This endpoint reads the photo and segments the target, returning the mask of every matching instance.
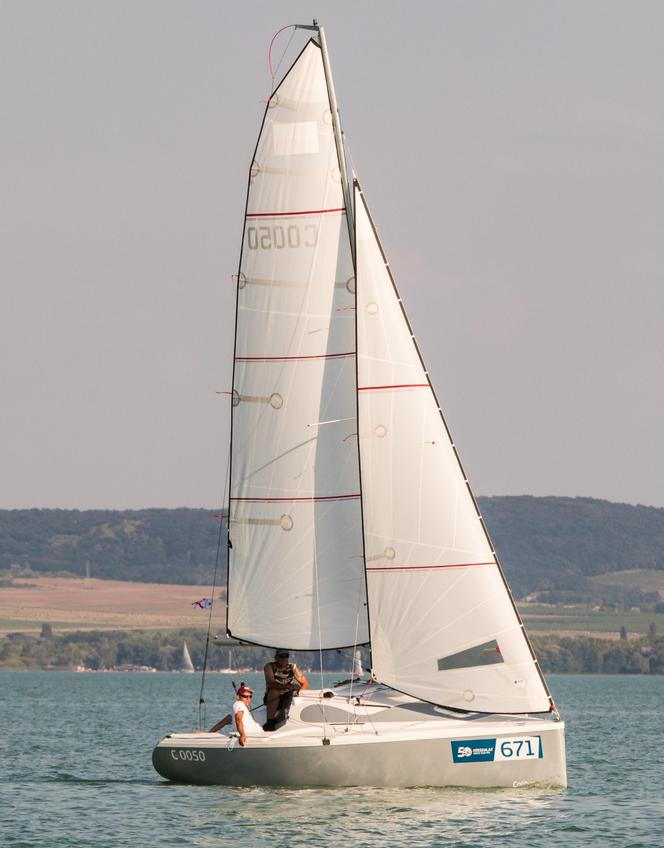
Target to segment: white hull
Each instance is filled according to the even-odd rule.
[[[336,690],[333,698],[321,698],[321,692],[304,692],[294,703],[288,723],[278,731],[249,737],[243,749],[233,733],[173,733],[164,738],[153,751],[153,767],[168,780],[200,784],[286,786],[361,786],[399,787],[422,786],[509,787],[531,786],[566,787],[564,723],[535,717],[469,714],[457,716],[383,687],[371,687],[370,698],[358,700],[348,689]],[[260,722],[262,709],[254,713]]]

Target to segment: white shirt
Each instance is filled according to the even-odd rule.
[[[254,718],[244,702],[238,699],[232,706],[234,717],[240,712],[242,715],[243,726],[245,733],[249,734],[254,733],[262,733],[262,727]]]

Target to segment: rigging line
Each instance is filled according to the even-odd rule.
[[[342,136],[346,155],[350,161],[352,177],[355,178],[356,176],[356,168],[355,163],[353,158],[349,140],[347,133],[342,131]]]
[[[276,75],[281,65],[293,39],[297,30],[297,25],[291,24],[283,27],[277,31],[271,40],[268,50],[268,63],[272,84],[271,94],[274,92],[274,83]],[[286,46],[283,51],[280,59],[273,71],[272,64],[272,49],[275,41],[280,34],[291,27],[293,31]]]
[[[215,594],[224,524],[223,520],[219,520],[219,529],[211,594],[212,599],[212,603],[209,609],[207,633],[206,637],[204,657],[200,688],[198,709],[199,715],[199,725],[198,729],[202,730],[205,722],[206,714],[204,695],[204,690],[209,649],[212,617],[214,606]],[[224,477],[224,487],[221,512],[223,512],[223,505],[227,503],[226,499],[229,481],[230,444],[227,455],[226,469]],[[230,522],[230,517],[227,517],[227,528]]]
[[[341,418],[315,422],[310,423],[305,426],[308,427],[315,427],[324,425],[329,424],[342,422],[347,421],[355,420],[354,415],[353,417]]]
[[[352,700],[354,679],[355,663],[355,659],[358,648],[358,637],[360,616],[363,604],[362,603],[362,592],[360,591],[358,595],[358,604],[357,608],[354,641],[351,664],[349,696],[349,705]],[[348,711],[347,725],[346,732],[349,730],[350,718],[350,712]],[[356,720],[356,714],[354,711],[354,716]]]
[[[321,694],[324,687],[323,660],[322,637],[320,615],[319,584],[317,562],[316,539],[316,525],[314,521],[313,555],[314,569],[314,579],[316,591],[316,607],[318,628],[319,646],[319,657],[321,680]],[[325,708],[323,707],[322,711],[323,715],[323,738],[327,739],[327,725]]]

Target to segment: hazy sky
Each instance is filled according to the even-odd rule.
[[[280,26],[318,16],[326,28],[342,118],[355,165],[450,426],[476,494],[584,495],[664,507],[664,48],[664,3],[656,2],[391,2],[221,2],[150,0],[123,2],[0,0],[0,507],[134,508],[150,506],[214,506],[221,501],[227,453],[228,397],[214,392],[230,388],[234,291],[248,169],[270,84],[266,48]],[[277,60],[289,34],[275,45]]]

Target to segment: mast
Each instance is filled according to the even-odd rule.
[[[346,211],[346,215],[353,261],[355,265],[354,218],[351,193],[346,166],[344,148],[338,108],[327,47],[324,29],[315,18],[312,25],[296,25],[301,29],[317,32],[322,54],[322,59],[330,106],[331,115],[340,173],[342,189]]]
[[[357,350],[358,327],[357,320],[357,278],[356,235],[354,215],[354,195],[348,180],[340,119],[327,48],[324,28],[314,19],[313,24],[317,27],[322,54],[322,59],[330,104],[334,134],[345,206],[351,253],[355,277],[355,287],[354,298],[355,302],[354,319],[355,345]],[[355,360],[355,376],[356,380],[355,405],[356,419],[358,432],[357,439],[357,458],[358,466],[362,536],[362,555],[364,579],[366,613],[369,630],[369,666],[372,667],[372,658],[369,595],[366,568],[366,544],[361,464],[360,455],[360,421],[359,394],[356,387],[359,385],[358,356]]]

